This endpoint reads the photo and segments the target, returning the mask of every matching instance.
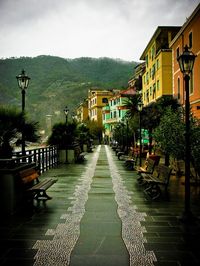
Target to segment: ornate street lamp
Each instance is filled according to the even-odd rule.
[[[189,222],[194,219],[190,209],[190,155],[191,151],[190,142],[190,110],[189,91],[189,87],[190,75],[192,72],[194,64],[195,58],[196,56],[190,51],[189,50],[187,44],[184,48],[183,54],[178,57],[177,60],[179,64],[180,69],[184,76],[185,86],[185,207],[182,219],[185,222]]]
[[[142,163],[142,131],[141,124],[141,120],[143,105],[142,101],[141,99],[138,103],[139,119],[139,132],[140,138],[139,136],[140,144],[140,155],[139,160],[140,158],[139,164],[141,167]]]
[[[69,107],[68,109],[67,105],[64,109],[64,113],[66,118],[66,125],[68,121],[68,119]]]
[[[27,88],[28,88],[30,77],[29,77],[26,75],[24,70],[22,70],[21,74],[20,74],[17,76],[16,77],[18,84],[19,88],[21,89],[22,97],[22,111],[24,114],[25,108],[25,93]],[[24,157],[26,153],[25,150],[25,138],[24,133],[22,128],[22,154]]]
[[[128,155],[129,145],[129,122],[127,117],[126,119],[126,152]]]
[[[72,119],[74,123],[76,120],[76,113],[74,111],[72,114]]]

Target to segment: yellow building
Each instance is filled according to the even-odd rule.
[[[77,121],[81,123],[82,122],[87,120],[88,118],[88,99],[86,99],[81,103],[80,103],[76,110],[76,117]]]
[[[163,96],[171,95],[173,94],[172,83],[172,52],[170,48],[169,49],[169,44],[174,37],[180,29],[180,27],[163,26],[159,26],[156,30],[145,49],[140,58],[140,60],[144,60],[146,64],[146,68],[142,76],[142,98],[144,106],[146,106],[154,102],[158,99]]]
[[[88,115],[90,120],[97,121],[98,125],[101,126],[102,124],[102,107],[103,107],[108,104],[108,100],[112,95],[113,97],[113,91],[111,90],[94,90],[92,89],[88,91]]]

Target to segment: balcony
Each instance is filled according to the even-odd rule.
[[[116,118],[112,118],[105,120],[104,119],[104,123],[112,124],[115,123],[119,122],[119,118],[117,116]]]

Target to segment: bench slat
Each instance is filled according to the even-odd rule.
[[[56,182],[57,182],[57,179],[46,179],[44,180],[39,182],[39,183],[28,189],[30,191],[35,191],[39,190],[41,191],[46,190]]]

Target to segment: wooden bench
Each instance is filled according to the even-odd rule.
[[[125,159],[124,166],[129,170],[135,170],[139,157],[139,154],[137,152],[133,152]]]
[[[86,152],[83,152],[81,149],[80,145],[78,144],[74,144],[74,159],[75,163],[80,163],[85,161],[85,158]]]
[[[118,146],[115,150],[115,155],[117,156],[119,152],[125,152],[123,151],[124,149],[125,148],[121,145],[122,146]]]
[[[154,169],[157,163],[155,160],[148,158],[147,159],[144,166],[141,166],[136,169],[137,171],[138,176],[139,175],[138,180],[139,182],[142,178],[143,180],[143,175],[142,175],[143,173],[148,174],[153,174]]]
[[[47,195],[46,190],[50,187],[56,182],[57,182],[57,179],[49,178],[50,179],[45,179],[41,181],[39,180],[39,176],[40,176],[38,172],[35,168],[29,168],[19,172],[19,175],[21,179],[23,186],[24,189],[28,196],[34,199],[40,200],[41,199],[47,199],[45,200],[51,199],[51,197]]]
[[[161,195],[161,190],[160,186],[164,187],[165,195],[167,196],[168,191],[167,191],[171,174],[172,169],[170,167],[163,165],[158,165],[155,169],[155,173],[153,174],[149,174],[143,175],[143,183],[145,186],[144,192],[148,195],[150,196],[150,198],[154,200],[155,199],[159,198]]]

